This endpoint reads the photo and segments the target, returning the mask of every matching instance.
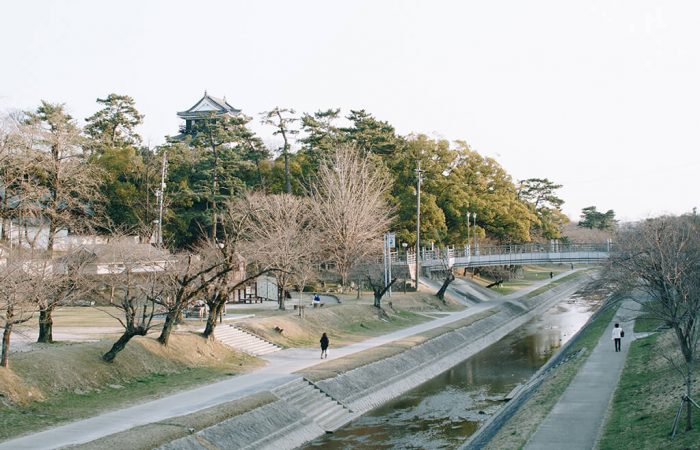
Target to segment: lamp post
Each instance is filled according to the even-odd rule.
[[[474,241],[474,253],[475,257],[477,254],[478,256],[477,232],[476,234],[476,222],[477,214],[475,213],[473,213],[473,217],[474,223],[473,227]]]
[[[401,246],[403,247],[405,256],[406,266],[407,266],[406,271],[408,268],[408,256],[407,251],[408,243],[404,242],[402,242]],[[404,273],[403,288],[404,294],[406,294],[406,282],[405,271]]]
[[[416,290],[418,290],[419,279],[420,269],[420,193],[422,178],[421,161],[418,159],[416,172],[417,174],[417,214],[416,237]]]
[[[466,212],[467,224],[467,231],[466,250],[466,255],[464,256],[469,256],[470,253],[469,248],[470,239],[469,226],[470,217],[471,213],[468,211]]]
[[[156,246],[162,247],[163,244],[162,233],[163,209],[164,203],[165,188],[166,188],[165,180],[167,168],[167,152],[163,151],[163,157],[161,171],[161,179],[160,188],[155,192],[158,198],[159,206],[158,205],[159,215],[157,221],[157,235]]]

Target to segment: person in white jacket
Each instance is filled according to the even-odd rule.
[[[615,347],[615,351],[617,352],[621,351],[621,339],[624,335],[624,331],[620,328],[619,323],[615,323],[614,327],[612,331],[612,338],[614,342]]]

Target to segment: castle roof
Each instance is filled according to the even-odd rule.
[[[228,114],[231,115],[237,115],[242,111],[234,107],[228,103],[224,97],[223,99],[211,96],[205,91],[204,96],[193,106],[187,110],[177,113],[178,117],[186,120],[189,119],[196,119],[209,114],[222,115]]]

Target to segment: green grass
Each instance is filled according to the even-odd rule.
[[[551,410],[583,365],[605,330],[614,316],[617,308],[611,308],[602,312],[582,330],[576,340],[567,351],[567,355],[580,352],[578,357],[569,359],[549,372],[547,378],[507,423],[503,426],[485,448],[494,450],[522,448],[533,433]]]
[[[15,436],[37,431],[51,426],[92,416],[105,411],[148,400],[218,379],[230,374],[230,369],[205,367],[184,368],[180,373],[153,373],[124,384],[83,392],[79,391],[65,392],[52,396],[41,402],[33,402],[24,407],[16,406],[0,407],[0,439],[5,440]]]
[[[682,416],[676,437],[672,440],[669,435],[684,387],[679,375],[662,356],[677,352],[677,344],[671,331],[655,334],[632,343],[621,379],[613,399],[612,408],[609,419],[605,426],[600,445],[601,450],[633,449],[637,450],[652,449],[698,449],[700,441],[700,412],[696,408],[693,412],[693,431],[685,432],[685,410]]]
[[[529,299],[541,294],[557,286],[565,283],[581,276],[583,272],[576,272],[571,274],[553,281],[549,283],[534,290],[526,295],[525,298]]]
[[[659,327],[663,325],[663,321],[658,319],[646,318],[637,318],[635,322],[634,331],[642,333],[643,332],[651,332],[656,331]]]

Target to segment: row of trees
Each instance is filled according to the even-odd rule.
[[[125,332],[103,358],[110,362],[134,336],[146,335],[157,322],[153,320],[156,313],[165,314],[159,341],[166,346],[173,327],[180,319],[183,311],[194,299],[204,299],[210,311],[203,337],[212,336],[219,315],[235,291],[262,274],[270,272],[276,277],[280,293],[285,293],[292,285],[301,292],[309,280],[315,279],[320,263],[333,263],[344,285],[352,271],[378,255],[382,236],[390,224],[391,210],[385,199],[390,186],[387,174],[377,169],[368,158],[352,147],[343,146],[327,157],[319,168],[320,174],[305,196],[252,192],[226,200],[218,215],[219,231],[216,239],[207,236],[188,249],[174,252],[111,235],[108,243],[67,252],[30,246],[18,246],[4,253],[4,264],[0,264],[0,275],[8,280],[0,291],[0,323],[4,328],[2,364],[6,365],[11,332],[15,326],[26,321],[39,311],[40,342],[52,342],[52,313],[56,306],[78,298],[103,298],[123,312],[117,317]],[[285,309],[285,295],[279,295],[279,309]],[[97,268],[101,262],[102,274]]]
[[[3,126],[5,155],[11,155],[13,164],[3,165],[1,177],[7,190],[0,213],[4,223],[31,223],[40,212],[44,219],[51,218],[52,229],[77,230],[91,224],[103,233],[117,229],[140,235],[144,242],[152,237],[158,212],[163,156],[167,154],[164,231],[166,243],[176,249],[191,246],[206,234],[218,238],[217,224],[227,199],[255,189],[270,194],[286,192],[298,196],[307,194],[320,171],[321,162],[340,145],[353,146],[369,157],[374,168],[387,172],[392,186],[385,198],[397,214],[392,226],[400,242],[415,243],[415,167],[420,160],[425,178],[421,194],[421,231],[426,239],[438,245],[467,243],[467,212],[476,213],[477,220],[470,231],[495,242],[519,242],[557,238],[567,218],[561,211],[562,201],[556,193],[561,186],[547,179],[531,179],[515,182],[495,160],[480,155],[462,141],[450,142],[421,135],[398,136],[391,125],[362,110],[352,111],[345,117],[346,126],[338,125],[343,118],[338,108],[299,116],[291,109],[277,108],[261,114],[261,121],[274,128],[285,144],[279,149],[269,150],[249,127],[251,118],[243,115],[232,117],[213,116],[195,122],[190,132],[154,149],[145,148],[135,128],[144,120],[131,97],[113,94],[97,101],[101,108],[87,119],[82,130],[62,105],[43,102],[35,112],[14,114]],[[35,192],[27,191],[27,174],[42,188]],[[90,220],[100,208],[108,220],[97,224]],[[39,154],[46,162],[47,168],[29,167]]]

